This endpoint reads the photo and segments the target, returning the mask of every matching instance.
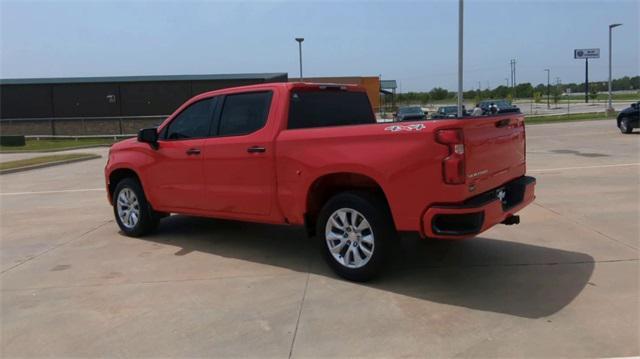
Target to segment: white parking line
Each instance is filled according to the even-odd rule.
[[[105,188],[92,188],[90,189],[78,189],[60,190],[44,191],[22,192],[16,192],[0,193],[0,196],[27,195],[50,194],[61,193],[85,192],[96,191],[105,191]]]
[[[527,135],[527,138],[531,139],[532,138],[542,138],[565,137],[587,136],[591,136],[596,135],[601,136],[607,134],[616,134],[620,132],[618,131],[613,130],[611,131],[589,132],[583,133],[563,133],[557,134],[535,135]]]
[[[617,167],[636,166],[640,166],[640,163],[630,163],[628,164],[622,164],[604,165],[592,166],[570,167],[556,168],[527,170],[527,172],[543,172],[556,171],[567,170],[588,169],[600,168]]]

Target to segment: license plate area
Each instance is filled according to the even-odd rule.
[[[526,188],[526,184],[520,181],[516,181],[508,184],[500,189],[496,190],[496,197],[500,199],[502,204],[502,209],[505,211],[519,204],[523,201]]]

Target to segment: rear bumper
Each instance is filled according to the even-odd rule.
[[[471,198],[463,203],[450,205],[444,204],[435,205],[428,208],[422,218],[422,233],[425,237],[447,239],[461,239],[475,236],[508,218],[532,202],[535,198],[534,192],[536,181],[534,177],[524,176],[507,183],[497,188]],[[500,195],[503,195],[501,200]]]

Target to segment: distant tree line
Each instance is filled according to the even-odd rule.
[[[513,89],[509,87],[502,85],[492,89],[484,89],[464,91],[464,98],[469,100],[498,99],[531,98],[539,102],[547,92],[547,84],[539,84],[534,87],[531,83],[520,83]],[[413,92],[401,93],[397,95],[397,102],[402,103],[427,103],[433,101],[438,101],[456,98],[457,93],[438,87],[437,87],[428,92]],[[584,93],[584,82],[580,83],[570,83],[566,84],[550,83],[550,94],[556,103],[560,95],[568,90],[572,93],[580,92]],[[621,78],[612,80],[612,91],[631,90],[636,90],[640,89],[640,76],[629,77],[629,75]],[[590,89],[590,95],[593,99],[598,92],[608,91],[608,81],[595,81],[589,83]]]

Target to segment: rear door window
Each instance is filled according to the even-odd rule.
[[[246,93],[230,95],[225,96],[224,104],[220,115],[219,136],[245,135],[256,131],[264,127],[268,116],[272,96],[272,92],[262,92]]]
[[[367,124],[377,123],[366,92],[335,91],[330,90],[320,90],[316,91],[295,91],[291,94],[288,125],[288,129],[297,129],[321,127]]]

